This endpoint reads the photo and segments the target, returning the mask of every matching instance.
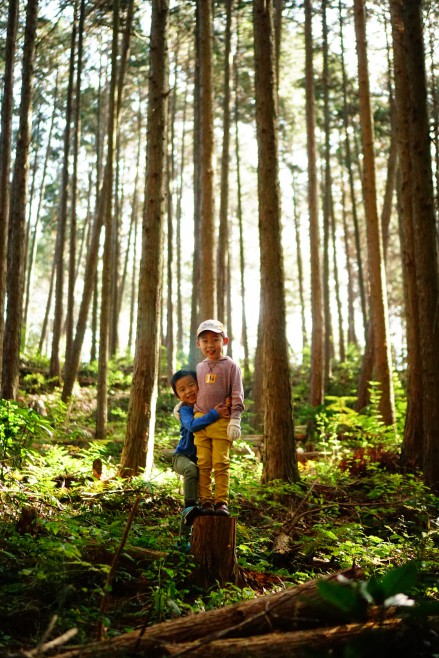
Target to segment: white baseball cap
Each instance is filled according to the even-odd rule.
[[[226,334],[224,326],[220,321],[212,319],[207,320],[202,322],[199,326],[197,332],[197,339],[201,333],[205,331],[211,331],[220,334],[224,337],[226,337]]]

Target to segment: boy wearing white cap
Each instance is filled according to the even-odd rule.
[[[241,414],[244,408],[244,393],[240,367],[229,357],[222,354],[223,346],[227,345],[228,339],[223,324],[216,320],[210,319],[201,323],[197,331],[197,345],[205,358],[197,367],[198,396],[194,407],[195,417],[203,415],[227,398],[231,400],[230,419],[221,418],[201,431],[194,433],[199,473],[199,495],[202,513],[229,516],[228,503],[229,486],[230,448],[232,442],[241,436]],[[215,491],[213,498],[211,476],[214,471]]]

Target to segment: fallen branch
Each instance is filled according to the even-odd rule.
[[[57,658],[100,658],[121,656],[134,649],[144,652],[148,651],[148,656],[153,656],[155,650],[163,650],[164,644],[193,642],[197,640],[205,640],[209,643],[220,636],[224,639],[237,636],[246,638],[267,633],[271,633],[275,630],[289,632],[301,629],[315,628],[323,624],[330,625],[339,624],[345,620],[338,609],[323,601],[316,586],[320,579],[316,579],[286,590],[223,608],[163,622],[144,629],[141,638],[138,630],[101,642],[73,648],[69,651],[61,654]],[[341,575],[348,579],[356,580],[363,577],[363,572],[357,567],[330,575],[326,579],[332,580]]]

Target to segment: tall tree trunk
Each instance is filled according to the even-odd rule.
[[[423,441],[423,394],[420,339],[418,318],[419,314],[416,278],[415,245],[413,218],[411,182],[412,178],[412,166],[410,154],[410,93],[404,37],[403,0],[390,0],[393,43],[393,53],[396,105],[396,130],[398,149],[398,163],[399,173],[398,192],[402,261],[405,303],[407,354],[407,408],[402,449],[402,463],[408,467],[422,467]]]
[[[241,179],[241,163],[239,133],[239,100],[238,96],[239,84],[238,61],[239,43],[239,34],[237,29],[237,51],[234,58],[234,74],[235,96],[234,116],[235,128],[235,145],[237,185],[237,214],[239,229],[239,254],[240,276],[241,308],[241,325],[242,327],[241,340],[244,352],[243,370],[244,376],[244,380],[248,379],[250,372],[247,322],[246,301],[245,268],[244,233],[243,228],[242,194]]]
[[[434,147],[435,177],[435,205],[436,215],[439,216],[439,103],[438,80],[436,72],[435,47],[435,42],[437,42],[437,26],[433,19],[433,13],[430,11],[429,38],[430,60],[430,89],[432,108],[431,112],[432,116],[432,130],[433,128],[432,140]]]
[[[58,72],[57,74],[53,99],[53,109],[50,124],[44,161],[40,187],[35,221],[30,239],[30,243],[28,251],[28,263],[26,273],[26,289],[24,315],[24,326],[27,328],[28,311],[32,292],[34,265],[37,249],[37,239],[41,216],[41,212],[44,198],[46,177],[52,145],[52,139],[55,117],[57,110],[58,88]]]
[[[184,171],[186,150],[185,147],[187,131],[186,119],[187,117],[187,99],[189,71],[189,55],[186,70],[186,80],[183,109],[180,162],[179,179],[178,194],[176,210],[176,222],[177,226],[176,235],[176,262],[177,284],[177,350],[180,355],[183,350],[183,314],[182,291],[182,269],[181,265],[182,251],[181,227],[182,217],[182,203],[184,184]]]
[[[305,51],[306,101],[307,144],[308,160],[308,198],[310,222],[311,279],[311,302],[312,324],[310,402],[313,407],[323,404],[324,386],[324,339],[322,309],[322,287],[320,261],[320,250],[318,204],[317,170],[316,163],[314,93],[313,52],[312,25],[312,11],[311,0],[305,0]]]
[[[98,125],[96,137],[97,163],[97,188],[95,216],[91,233],[85,268],[83,291],[76,324],[75,334],[70,359],[66,363],[62,399],[65,403],[71,395],[78,371],[81,353],[87,322],[89,307],[94,292],[94,304],[97,300],[96,291],[96,277],[101,230],[106,216],[106,204],[112,188],[112,182],[109,178],[109,166],[107,161],[104,167],[102,177],[100,173],[102,159],[100,130]],[[123,95],[125,80],[126,64],[129,53],[129,41],[127,42],[125,35],[130,33],[130,24],[127,20],[120,62],[117,98],[116,122],[118,122]],[[92,356],[95,351],[92,343]],[[98,111],[98,119],[100,116],[100,111]],[[95,335],[94,330],[91,337]]]
[[[438,255],[437,230],[435,221],[431,155],[429,139],[429,124],[427,108],[426,78],[421,5],[420,0],[403,3],[404,39],[410,95],[410,118],[409,131],[411,168],[412,204],[416,271],[419,315],[419,333],[421,352],[423,410],[423,445],[419,447],[422,452],[425,483],[437,494],[439,490],[439,326],[437,318],[439,295]]]
[[[338,253],[336,235],[336,228],[335,213],[332,195],[331,196],[331,206],[330,211],[331,231],[333,266],[334,278],[334,289],[336,302],[338,325],[339,351],[339,359],[342,363],[346,360],[345,345],[343,323],[343,316],[340,292],[338,257]]]
[[[194,242],[192,276],[191,314],[190,327],[189,365],[192,369],[196,367],[199,351],[196,345],[195,336],[201,313],[198,291],[201,263],[201,79],[201,39],[200,2],[197,0],[196,5],[195,34],[195,60],[194,83],[194,105],[193,109],[194,119],[193,151],[194,155],[193,185],[194,189]]]
[[[380,386],[380,396],[379,410],[386,425],[394,425],[395,419],[392,373],[388,319],[387,297],[381,226],[377,205],[373,129],[370,98],[364,0],[354,0],[354,13],[358,63],[360,114],[362,146],[364,161],[363,177],[364,185],[366,224],[367,231],[370,296],[372,309],[371,318],[374,340],[374,361],[376,376]]]
[[[175,125],[177,106],[177,89],[180,43],[180,34],[178,31],[175,46],[174,75],[174,84],[169,111],[170,115],[168,124],[169,138],[167,157],[167,178],[166,182],[167,188],[167,261],[166,265],[167,281],[166,343],[167,355],[167,374],[168,382],[170,382],[175,368],[174,316],[173,284],[174,274],[174,199],[173,189],[176,187],[175,156]]]
[[[299,295],[301,310],[302,349],[308,345],[308,338],[306,326],[306,314],[304,288],[303,261],[302,254],[301,231],[296,184],[296,180],[294,168],[291,168],[292,180],[293,206],[294,227],[296,247],[296,256],[298,272]]]
[[[4,82],[1,112],[0,145],[0,387],[2,378],[4,323],[4,315],[6,296],[6,284],[8,241],[9,211],[10,185],[9,181],[11,156],[12,122],[14,90],[14,67],[19,8],[19,0],[9,0],[8,18],[5,48],[4,77]]]
[[[332,360],[334,353],[334,343],[330,296],[330,257],[332,190],[330,135],[329,86],[328,43],[328,33],[326,12],[327,8],[327,0],[322,0],[322,22],[323,44],[323,69],[322,78],[323,86],[324,140],[324,179],[323,202],[323,225],[324,229],[323,250],[323,285],[325,330],[324,336],[325,388],[328,384],[332,371]]]
[[[213,113],[212,66],[213,34],[212,4],[202,0],[198,0],[199,34],[200,96],[199,94],[200,128],[200,221],[199,230],[200,240],[199,249],[200,253],[199,286],[197,291],[199,298],[199,320],[215,317],[215,254],[214,197],[214,169],[213,160],[214,146]]]
[[[140,268],[136,349],[133,378],[129,404],[126,436],[121,458],[121,474],[125,476],[136,474],[145,467],[148,474],[153,464],[154,429],[155,423],[155,407],[157,392],[158,362],[160,336],[161,276],[163,259],[162,246],[163,239],[166,153],[168,82],[167,38],[169,7],[167,0],[153,0],[152,9],[149,87],[147,158],[148,168],[146,182],[143,224],[142,256]]]
[[[229,332],[229,343],[231,328],[231,317],[226,317],[226,304],[228,283],[227,274],[227,258],[229,237],[228,216],[229,180],[230,136],[230,67],[229,63],[231,48],[231,27],[233,0],[226,0],[226,23],[224,57],[223,115],[223,138],[221,164],[221,178],[219,235],[217,253],[217,314],[221,321],[225,322]],[[230,356],[230,346],[227,352]]]
[[[13,175],[10,198],[9,231],[7,285],[7,303],[3,350],[2,393],[2,397],[8,399],[16,398],[19,382],[20,337],[21,333],[24,285],[25,257],[25,232],[29,159],[29,149],[31,137],[32,94],[33,88],[36,35],[37,30],[38,0],[27,0],[26,19],[22,66],[22,81],[19,126]]]
[[[68,281],[68,287],[66,317],[66,355],[65,360],[69,361],[73,338],[74,300],[74,293],[76,274],[77,211],[78,181],[78,167],[81,127],[81,87],[82,71],[83,47],[85,12],[85,0],[80,0],[78,31],[78,43],[74,117],[73,156],[72,191],[70,223],[69,250]]]
[[[99,351],[97,397],[96,426],[96,439],[106,439],[107,423],[107,400],[108,396],[107,385],[109,350],[109,340],[111,297],[111,276],[113,233],[115,229],[113,219],[113,173],[115,136],[117,128],[116,92],[117,80],[117,68],[118,46],[119,16],[120,4],[119,0],[113,0],[113,14],[110,91],[108,113],[107,140],[107,175],[108,185],[106,190],[107,194],[105,218],[104,222],[105,230],[104,250],[103,254],[99,338]]]
[[[353,274],[350,241],[350,237],[348,228],[346,204],[345,184],[343,180],[342,185],[342,213],[343,223],[344,243],[346,258],[346,265],[348,280],[348,328],[347,341],[348,345],[358,345],[355,326],[354,297]]]
[[[265,455],[262,478],[264,482],[278,479],[290,482],[299,480],[296,457],[290,377],[288,347],[286,336],[286,314],[284,288],[283,255],[281,241],[281,218],[277,144],[277,93],[276,88],[273,13],[273,0],[255,0],[253,6],[256,118],[258,149],[258,185],[261,287],[261,319],[263,366],[264,438]]]
[[[43,349],[47,334],[47,329],[51,310],[53,293],[54,284],[55,278],[55,271],[56,265],[55,260],[53,260],[50,279],[48,296],[46,305],[45,314],[43,320],[40,338],[39,342],[38,351],[41,355],[43,353]]]
[[[74,9],[74,18],[71,36],[69,68],[66,108],[66,120],[64,132],[63,151],[63,161],[61,181],[61,197],[57,231],[55,251],[56,267],[55,300],[52,340],[52,346],[49,371],[51,377],[61,380],[60,350],[63,316],[64,292],[64,257],[69,191],[69,167],[70,145],[73,99],[77,22],[77,12],[78,0],[75,0]]]
[[[339,0],[340,51],[340,56],[342,72],[343,86],[343,109],[344,141],[346,156],[346,164],[348,172],[350,195],[352,207],[352,218],[353,222],[356,251],[356,258],[358,265],[358,282],[363,322],[364,338],[367,334],[367,320],[368,316],[367,309],[366,293],[364,279],[364,271],[357,210],[357,204],[352,159],[352,152],[350,134],[347,83],[347,76],[345,64],[345,55],[342,6],[341,0]]]

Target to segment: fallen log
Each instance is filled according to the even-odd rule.
[[[164,641],[168,644],[177,643],[186,643],[209,638],[209,641],[218,638],[248,637],[270,633],[276,630],[289,632],[301,629],[316,628],[320,625],[337,625],[345,621],[339,610],[330,604],[324,603],[318,591],[317,584],[321,579],[316,579],[287,590],[264,596],[230,606],[167,621],[146,628],[141,631],[136,630],[111,639],[74,648],[59,655],[58,658],[105,658],[106,656],[121,657],[138,650],[144,652],[148,651],[148,656],[154,656],[152,652],[161,647]],[[354,568],[330,575],[325,578],[331,581],[341,575],[350,580],[358,580],[364,577],[361,568]]]
[[[389,619],[381,623],[373,622],[352,624],[335,627],[280,633],[271,633],[244,638],[203,640],[196,642],[175,644],[164,641],[159,644],[151,644],[148,650],[148,658],[163,656],[170,656],[176,658],[185,654],[191,657],[212,658],[246,658],[308,658],[315,653],[328,655],[328,651],[339,650],[346,646],[366,642],[376,650],[379,656],[388,656],[397,654],[397,645],[403,650],[406,643],[403,633],[413,635],[413,629],[406,626],[401,619]],[[401,633],[398,644],[394,636]],[[400,653],[406,658],[408,653]]]

